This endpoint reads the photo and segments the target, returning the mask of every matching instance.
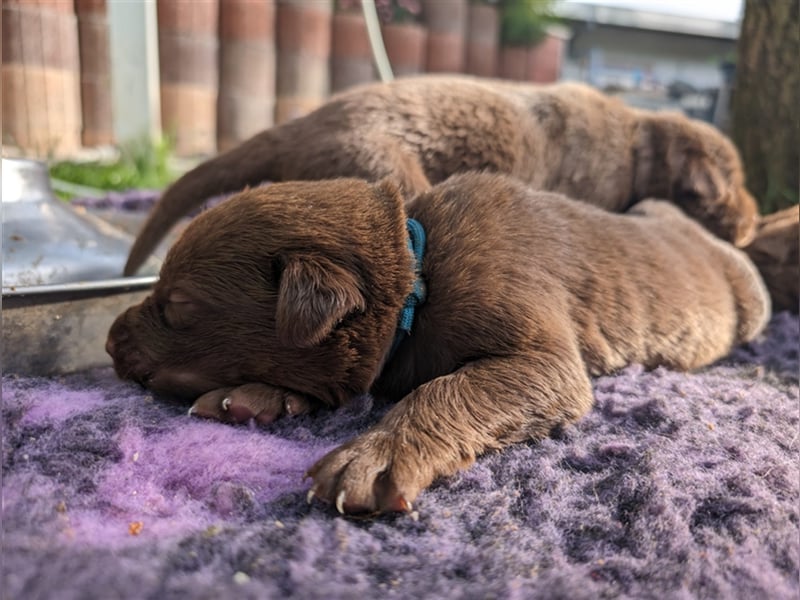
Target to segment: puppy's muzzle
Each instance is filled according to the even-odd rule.
[[[112,325],[109,331],[105,347],[106,351],[112,358],[115,370],[118,376],[123,379],[131,379],[145,386],[151,375],[145,362],[143,353],[137,347],[131,336],[127,321],[128,312],[119,316]]]

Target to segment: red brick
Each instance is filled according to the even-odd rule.
[[[333,15],[332,24],[332,34],[331,55],[334,59],[339,58],[356,58],[371,57],[372,53],[366,26],[363,16],[359,14],[352,14],[338,13]]]
[[[221,39],[242,40],[257,40],[274,39],[275,33],[275,20],[276,6],[274,0],[220,0],[219,9],[219,34]]]
[[[391,24],[382,26],[381,31],[386,51],[394,73],[397,76],[410,75],[420,73],[425,70],[427,44],[427,32],[425,28],[419,25],[407,23],[409,24]]]
[[[75,0],[75,11],[79,17],[89,16],[93,15],[104,16],[107,14],[107,7],[106,0]]]
[[[374,66],[372,59],[360,58],[340,58],[331,61],[331,89],[334,93],[356,85],[373,81],[376,79]]]
[[[547,36],[543,41],[529,50],[528,55],[528,59],[527,80],[539,83],[551,83],[557,81],[560,75],[561,65],[565,43],[563,39],[553,36]]]
[[[161,104],[163,129],[169,135],[174,136],[176,154],[183,156],[210,155],[216,151],[216,92],[205,87],[183,84],[161,84]]]
[[[156,5],[159,33],[191,33],[217,36],[218,28],[219,4],[218,0],[158,0]]]
[[[314,110],[322,103],[321,99],[294,97],[286,97],[284,98],[278,98],[276,102],[275,117],[275,123],[281,123],[303,116]]]
[[[462,36],[465,34],[467,26],[468,5],[467,0],[424,0],[423,5],[423,20],[429,32],[458,34]]]
[[[34,3],[37,4],[41,10],[52,13],[58,13],[66,15],[69,14],[74,14],[75,10],[74,5],[74,0],[38,0]],[[23,1],[19,4],[33,4],[33,2],[25,2]]]
[[[87,147],[110,144],[114,142],[112,111],[110,88],[110,81],[101,79],[94,81],[83,79],[81,83],[81,103],[83,122],[81,137],[83,145]]]
[[[294,53],[288,55],[279,53],[277,64],[276,91],[279,99],[283,97],[291,97],[308,98],[318,102],[324,99],[329,95],[329,68],[328,61],[321,60],[316,57]]]
[[[453,72],[455,73],[464,71],[465,53],[465,43],[463,35],[452,33],[440,33],[428,31],[427,58],[427,72]]]
[[[273,124],[275,93],[275,44],[264,42],[227,40],[221,43],[220,76],[220,83],[217,107],[217,141],[219,150],[225,150]]]
[[[527,58],[528,60],[527,48],[523,47],[502,47],[500,54],[500,75],[502,78],[521,81],[527,79]]]
[[[162,82],[190,84],[215,88],[218,80],[218,43],[216,37],[193,35],[176,35],[163,32],[159,34],[159,56],[160,78]]]
[[[497,8],[483,4],[470,4],[468,31],[466,38],[466,48],[465,69],[467,73],[485,77],[495,77],[497,73],[499,60],[499,20]]]
[[[499,16],[498,9],[494,6],[483,4],[471,3],[469,6],[467,32],[467,38],[485,44],[497,44],[499,41]]]
[[[77,74],[57,69],[28,69],[20,65],[5,64],[2,68],[3,104],[3,141],[18,146],[28,154],[40,157],[64,156],[80,148],[80,123],[79,92]]]
[[[82,74],[95,73],[103,73],[107,75],[110,71],[109,27],[106,19],[87,19],[79,18],[78,24],[79,34],[80,65]]]
[[[331,21],[332,17],[328,3],[317,2],[298,5],[280,2],[277,9],[277,44],[280,52],[297,52],[327,60],[330,54],[331,40]]]

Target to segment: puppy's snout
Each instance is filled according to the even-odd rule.
[[[125,315],[123,314],[116,319],[109,330],[105,347],[107,353],[116,361],[117,359],[117,351],[120,343],[126,341],[129,337],[128,329],[124,322]]]

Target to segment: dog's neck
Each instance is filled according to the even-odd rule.
[[[415,279],[412,291],[406,298],[401,311],[395,336],[388,358],[390,360],[401,343],[411,334],[416,308],[425,302],[427,294],[427,288],[421,272],[425,252],[426,238],[424,229],[420,223],[414,219],[408,217],[407,221],[408,241],[408,247],[414,258],[414,269]]]

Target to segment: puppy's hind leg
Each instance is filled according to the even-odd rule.
[[[334,504],[342,513],[376,513],[390,511],[408,511],[419,492],[441,476],[449,475],[472,464],[478,455],[490,449],[498,449],[514,442],[545,437],[557,426],[575,421],[590,409],[592,402],[591,383],[576,348],[562,349],[558,351],[529,352],[510,357],[480,359],[470,363],[453,373],[433,380],[421,386],[398,403],[375,427],[331,452],[311,467],[308,473],[314,482],[309,495]]]

